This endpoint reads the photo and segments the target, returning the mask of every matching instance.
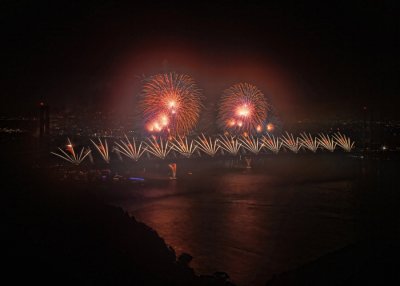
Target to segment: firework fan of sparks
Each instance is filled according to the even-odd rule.
[[[145,151],[142,147],[143,142],[142,142],[138,145],[137,146],[135,138],[133,138],[132,142],[130,141],[126,135],[125,136],[125,141],[121,140],[120,139],[120,143],[116,142],[115,141],[116,147],[114,147],[114,149],[118,154],[121,153],[137,162]]]
[[[248,137],[242,137],[239,139],[245,149],[256,155],[260,152],[263,147],[263,143],[256,137],[250,136],[246,136]]]
[[[147,144],[146,150],[153,155],[161,159],[165,159],[173,147],[169,146],[169,141],[165,141],[161,138],[160,137],[158,141],[156,137],[151,137],[151,139],[148,138],[148,142],[145,142],[146,146]]]
[[[191,142],[189,143],[187,138],[185,137],[183,138],[180,136],[173,138],[172,145],[174,150],[178,152],[182,155],[187,158],[190,158],[196,149],[197,146],[194,144],[193,140],[189,141]]]
[[[355,142],[345,135],[344,135],[339,132],[333,135],[334,140],[335,140],[337,145],[341,147],[344,151],[349,152],[351,151],[354,146]]]
[[[295,140],[293,134],[286,132],[286,135],[282,135],[281,139],[283,146],[284,146],[289,150],[297,154],[301,147],[298,136]]]
[[[246,131],[250,133],[258,133],[263,131],[263,126],[266,119],[269,107],[268,103],[263,94],[256,86],[246,83],[240,83],[232,86],[224,91],[220,104],[218,116],[218,119],[220,127],[231,132],[239,132]]]
[[[300,134],[300,139],[299,137],[300,143],[304,148],[305,148],[315,153],[317,150],[319,146],[318,140],[314,137],[313,138],[309,132],[308,134],[304,132]]]
[[[61,153],[60,154],[58,153],[52,152],[50,153],[64,160],[76,165],[79,165],[91,152],[90,150],[83,147],[79,153],[76,153],[73,145],[69,138],[67,138],[67,143],[66,148],[67,152],[60,148],[58,148]]]
[[[192,78],[187,75],[172,73],[167,74],[158,74],[151,77],[146,80],[143,87],[143,98],[141,102],[146,129],[151,133],[158,133],[162,132],[174,135],[184,135],[189,133],[195,126],[198,120],[201,107],[201,103],[200,92]]]
[[[97,150],[105,162],[108,163],[110,162],[110,158],[109,153],[107,140],[104,140],[104,143],[102,142],[100,138],[98,139],[99,143],[94,142],[91,138],[90,140]]]
[[[262,139],[263,146],[267,149],[271,151],[276,154],[278,154],[279,151],[282,146],[283,143],[278,139],[280,138],[275,138],[273,135],[267,134],[267,136],[263,136]]]
[[[237,155],[240,150],[241,144],[238,139],[232,136],[223,135],[225,136],[220,135],[220,139],[218,140],[218,144],[219,144],[221,149],[224,150],[232,155]]]
[[[334,151],[337,144],[334,140],[327,135],[322,133],[320,133],[318,138],[317,139],[318,142],[320,146],[321,146],[327,150],[331,152],[333,152]]]
[[[211,137],[206,138],[204,134],[201,134],[203,135],[197,137],[197,140],[195,140],[198,149],[212,157],[214,157],[218,151],[220,147],[218,144],[218,139],[213,140]]]

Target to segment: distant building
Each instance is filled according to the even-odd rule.
[[[42,137],[50,135],[50,127],[49,110],[49,106],[44,104],[45,103],[41,102],[39,108],[39,136]]]

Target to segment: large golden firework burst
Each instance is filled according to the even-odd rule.
[[[238,83],[225,90],[220,102],[218,116],[218,122],[220,127],[224,130],[234,133],[239,133],[243,132],[254,133],[263,131],[265,128],[265,123],[269,106],[268,102],[261,91],[256,86],[246,83]]]
[[[194,80],[188,75],[172,73],[166,74],[159,74],[149,77],[145,82],[143,86],[143,97],[141,104],[145,126],[148,132],[153,133],[169,134],[174,135],[186,135],[194,128],[198,121],[201,108],[201,100],[200,92]]]

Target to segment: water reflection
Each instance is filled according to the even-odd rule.
[[[142,190],[141,197],[118,203],[137,218],[154,228],[178,253],[187,252],[194,256],[192,265],[198,273],[211,273],[215,271],[226,271],[238,285],[263,285],[272,274],[287,270],[345,245],[354,240],[355,195],[351,186],[354,166],[350,163],[326,161],[321,158],[294,162],[263,161],[255,162],[252,170],[225,168],[207,170],[195,170],[191,176],[185,176],[185,169],[178,176],[178,180],[169,182],[160,187],[152,187]],[[180,164],[180,169],[186,168]]]

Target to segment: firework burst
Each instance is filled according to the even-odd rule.
[[[224,93],[221,99],[218,116],[219,125],[223,129],[238,133],[245,131],[250,132],[248,133],[262,132],[265,120],[267,116],[267,112],[269,108],[267,101],[262,93],[256,86],[246,83],[240,83],[232,86],[224,91]]]
[[[337,144],[334,140],[327,135],[320,133],[318,138],[317,139],[318,143],[324,148],[329,151],[332,152],[334,151]]]
[[[276,139],[273,135],[267,134],[267,136],[263,136],[261,140],[262,140],[263,146],[274,153],[277,154],[282,146],[282,142],[277,138]]]
[[[218,151],[220,147],[218,144],[218,139],[214,140],[210,137],[206,138],[204,134],[200,135],[202,136],[198,136],[197,140],[195,140],[198,149],[212,157],[214,157]]]
[[[187,137],[183,137],[179,136],[178,137],[174,137],[172,143],[173,150],[177,151],[178,152],[182,155],[187,158],[190,158],[196,149],[197,146],[193,143],[193,140],[190,141],[190,145],[188,142],[188,141]]]
[[[60,148],[58,148],[61,153],[57,153],[53,152],[50,153],[54,155],[73,164],[78,165],[91,153],[90,149],[85,150],[84,146],[79,153],[76,153],[72,144],[69,138],[67,138],[67,143],[66,148],[67,152]]]
[[[284,146],[288,149],[297,154],[301,147],[301,145],[299,141],[299,138],[294,139],[294,138],[293,134],[288,134],[290,133],[286,132],[286,135],[282,135],[282,139],[281,140]]]
[[[152,133],[158,133],[162,132],[177,135],[184,135],[189,133],[195,126],[198,120],[201,107],[200,92],[191,76],[172,73],[168,74],[158,74],[146,80],[143,87],[143,99],[141,103],[145,125],[148,131]]]
[[[305,148],[315,153],[317,150],[319,146],[318,140],[317,139],[312,137],[310,133],[305,133],[305,132],[300,134],[300,144]]]
[[[355,142],[353,141],[351,141],[351,139],[345,135],[344,135],[339,132],[333,135],[333,137],[337,145],[341,147],[344,151],[349,152],[353,149]]]
[[[148,142],[145,142],[146,146],[147,144],[146,150],[153,155],[161,159],[165,159],[167,155],[168,155],[172,148],[168,143],[170,143],[168,141],[164,141],[160,136],[159,141],[155,138],[157,137],[151,136],[152,139],[148,139]]]
[[[98,151],[102,158],[106,163],[109,163],[110,161],[109,152],[108,147],[107,140],[104,140],[104,145],[103,143],[100,138],[98,139],[99,143],[97,143],[90,139],[90,140],[95,147],[97,151]]]
[[[250,136],[245,136],[247,137],[242,137],[239,139],[245,149],[256,155],[260,152],[263,147],[263,143],[256,137]]]
[[[241,144],[238,139],[230,135],[229,136],[229,137],[225,135],[223,136],[221,135],[219,141],[218,139],[218,143],[221,149],[224,150],[232,155],[236,156],[240,150]]]
[[[115,141],[116,147],[113,148],[116,152],[124,155],[134,160],[134,161],[138,161],[143,154],[145,150],[142,147],[142,143],[141,141],[139,145],[136,144],[135,138],[133,138],[132,142],[128,139],[126,135],[125,136],[125,141],[121,140],[120,139],[120,143],[116,142]]]

